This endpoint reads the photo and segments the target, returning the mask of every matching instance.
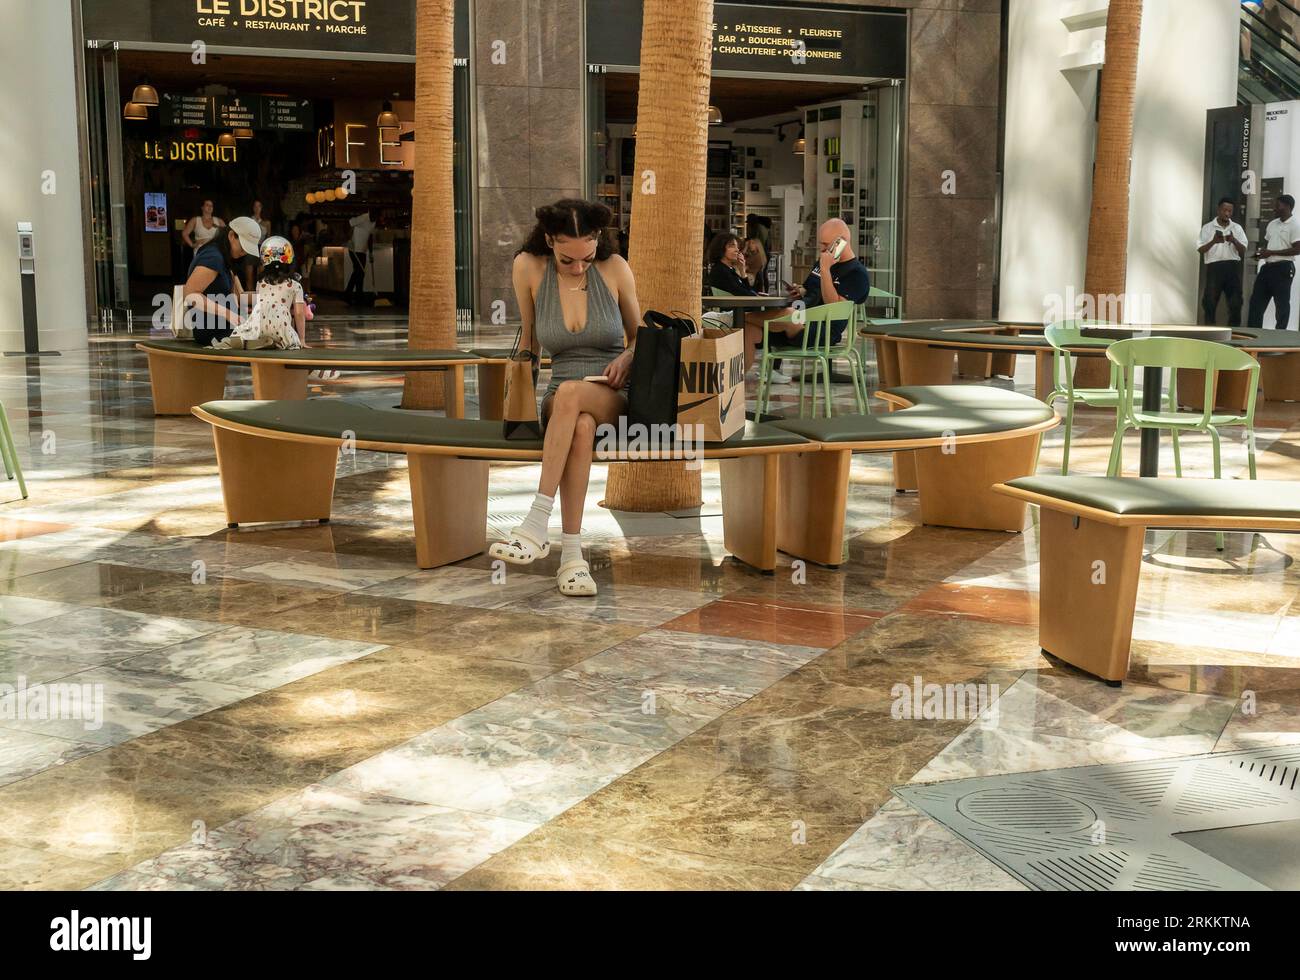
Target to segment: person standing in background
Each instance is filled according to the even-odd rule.
[[[1294,257],[1300,253],[1300,222],[1294,216],[1295,198],[1288,194],[1282,194],[1277,200],[1275,211],[1276,216],[1267,226],[1264,239],[1254,258],[1265,261],[1253,287],[1247,326],[1254,329],[1262,328],[1264,315],[1270,302],[1275,305],[1276,329],[1289,329],[1291,308],[1291,289],[1295,274]]]
[[[345,289],[345,298],[349,305],[361,305],[366,297],[364,281],[368,255],[372,234],[376,225],[367,211],[350,219],[352,235],[349,251],[353,266],[352,273]]]
[[[191,249],[196,251],[204,245],[216,238],[219,230],[225,227],[225,222],[215,215],[215,207],[213,199],[207,198],[202,201],[200,214],[190,218],[182,232],[182,238],[185,245]]]
[[[1206,284],[1202,303],[1206,324],[1215,325],[1220,298],[1226,297],[1228,305],[1228,326],[1239,327],[1241,318],[1243,259],[1249,243],[1243,228],[1232,220],[1235,205],[1230,199],[1224,198],[1219,201],[1216,218],[1203,226],[1198,242],[1198,252],[1202,255],[1206,270]]]

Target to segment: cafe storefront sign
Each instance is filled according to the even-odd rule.
[[[154,161],[181,162],[204,162],[222,164],[233,164],[238,162],[237,145],[220,145],[214,142],[170,140],[150,140],[144,142],[144,159]]]
[[[717,72],[852,79],[903,78],[906,74],[907,46],[907,19],[904,11],[865,11],[842,7],[778,7],[759,4],[716,2],[712,26],[712,71]],[[605,0],[587,5],[587,62],[614,68],[634,68],[640,64],[643,0]]]

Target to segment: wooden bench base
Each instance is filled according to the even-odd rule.
[[[1043,651],[1115,685],[1127,675],[1145,528],[1140,526],[1117,526],[1075,517],[1069,514],[1044,508],[1041,512],[1040,543],[1040,646]]]
[[[228,524],[329,520],[340,442],[296,442],[259,436],[221,427],[213,427],[216,451]]]
[[[223,399],[228,365],[223,362],[210,362],[194,358],[178,358],[168,355],[149,352],[148,357],[151,389],[155,415],[189,415],[195,405]]]
[[[418,567],[425,569],[433,568],[471,557],[487,550],[487,508],[489,477],[488,460],[475,460],[427,454],[408,454],[408,466]]]
[[[1261,375],[1261,385],[1265,400],[1291,402],[1300,401],[1300,353],[1292,353],[1279,356],[1260,357]]]

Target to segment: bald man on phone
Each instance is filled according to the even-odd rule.
[[[818,261],[802,285],[789,287],[786,293],[792,301],[802,300],[806,309],[847,300],[860,305],[870,294],[870,276],[865,266],[856,255],[851,244],[851,232],[846,223],[839,219],[831,219],[821,225],[818,232],[819,254]],[[773,337],[776,346],[802,346],[802,325],[797,323],[779,325],[784,328],[784,338]],[[838,343],[849,325],[849,321],[837,321],[831,323],[832,343]]]

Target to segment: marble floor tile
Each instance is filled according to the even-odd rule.
[[[651,691],[664,684],[745,696],[757,693],[819,655],[816,648],[675,631],[666,628],[648,631],[575,665],[572,672],[613,682],[635,681]]]
[[[113,665],[125,671],[154,673],[237,686],[259,691],[275,688],[328,668],[383,649],[382,645],[233,626],[164,648],[116,661]]]
[[[887,803],[819,866],[796,890],[973,891],[1026,891],[1027,887],[933,820],[894,798]]]
[[[263,890],[332,889],[336,885],[381,890],[423,890],[439,888],[534,830],[534,824],[332,787],[312,786],[207,833],[206,842],[178,847],[132,868],[135,874],[212,889]],[[120,884],[110,880],[102,884],[110,890]]]
[[[411,574],[408,568],[402,576],[362,589],[361,594],[415,601],[492,609],[501,607],[539,593],[556,590],[553,578],[506,570],[504,576],[493,571],[458,567],[445,567]]]
[[[561,831],[548,824],[495,855],[449,884],[446,891],[498,890],[637,891],[696,890],[705,891],[788,891],[798,874],[770,868],[741,864],[695,853]]]
[[[257,692],[250,688],[160,674],[133,672],[107,667],[93,667],[62,679],[57,685],[79,687],[80,700],[54,717],[52,695],[49,709],[36,714],[30,700],[31,692],[19,691],[0,698],[0,729],[46,735],[96,745],[113,745],[250,696]],[[29,707],[23,708],[19,703],[26,693]]]
[[[22,779],[55,766],[62,765],[99,750],[99,746],[46,735],[8,729],[0,729],[0,786]]]
[[[426,636],[436,631],[445,631],[467,616],[466,611],[452,606],[367,595],[360,593],[349,593],[297,603],[269,618],[247,625],[272,626],[278,630],[382,644],[400,645]]]
[[[627,586],[616,590],[604,590],[594,597],[567,597],[552,588],[511,602],[500,608],[520,612],[531,612],[544,616],[589,623],[615,623],[650,627],[657,626],[710,602],[709,596],[682,590]]]
[[[249,581],[226,577],[197,582],[187,575],[178,580],[168,578],[153,587],[118,595],[104,601],[103,605],[153,616],[168,616],[182,610],[190,617],[221,624],[279,628],[281,619],[339,595],[337,590],[301,587],[274,581]],[[153,573],[164,577],[168,573]]]
[[[111,866],[0,841],[0,890],[8,891],[27,890],[60,891],[81,888],[85,882],[101,877],[110,872]]]
[[[662,679],[650,686],[635,679],[610,680],[569,668],[474,711],[466,720],[500,725],[528,731],[541,731],[649,748],[666,748],[745,699],[746,695]]]
[[[580,834],[611,838],[651,847],[691,852],[732,862],[808,874],[863,823],[861,802],[837,784],[828,784],[807,773],[785,769],[760,769],[741,766],[702,766],[696,754],[675,750],[658,756],[556,817],[546,827]]]
[[[1215,752],[1267,747],[1300,745],[1300,706],[1294,697],[1285,702],[1276,700],[1267,692],[1262,692],[1253,702],[1244,702],[1237,706],[1213,748]]]
[[[88,665],[102,664],[165,647],[223,629],[220,623],[156,616],[124,610],[81,607],[74,611],[0,631],[0,654],[48,656],[57,660],[72,660]]]
[[[15,626],[23,625],[74,611],[81,607],[75,604],[42,599],[36,599],[6,594],[0,604],[0,630]]]
[[[654,755],[656,750],[538,731],[527,731],[461,719],[433,730],[349,768],[324,781],[323,785],[435,804],[536,823],[545,822]]]
[[[880,616],[868,611],[805,602],[773,601],[727,597],[710,603],[663,624],[663,629],[734,637],[753,641],[766,640],[824,649],[834,646],[850,636],[871,628]]]
[[[950,743],[912,778],[910,782],[933,782],[970,777],[1175,757],[1185,753],[1164,751],[1141,745],[1109,743],[972,725]]]
[[[1038,596],[1026,591],[945,582],[939,584],[910,600],[899,609],[902,613],[925,613],[953,616],[999,624],[1036,625],[1038,621]]]
[[[1036,626],[991,623],[967,617],[897,612],[878,620],[870,629],[851,637],[836,647],[836,651],[847,658],[866,658],[892,660],[906,679],[914,672],[911,665],[941,659],[954,663],[1018,670],[1050,667],[1053,663],[1041,653]]]

